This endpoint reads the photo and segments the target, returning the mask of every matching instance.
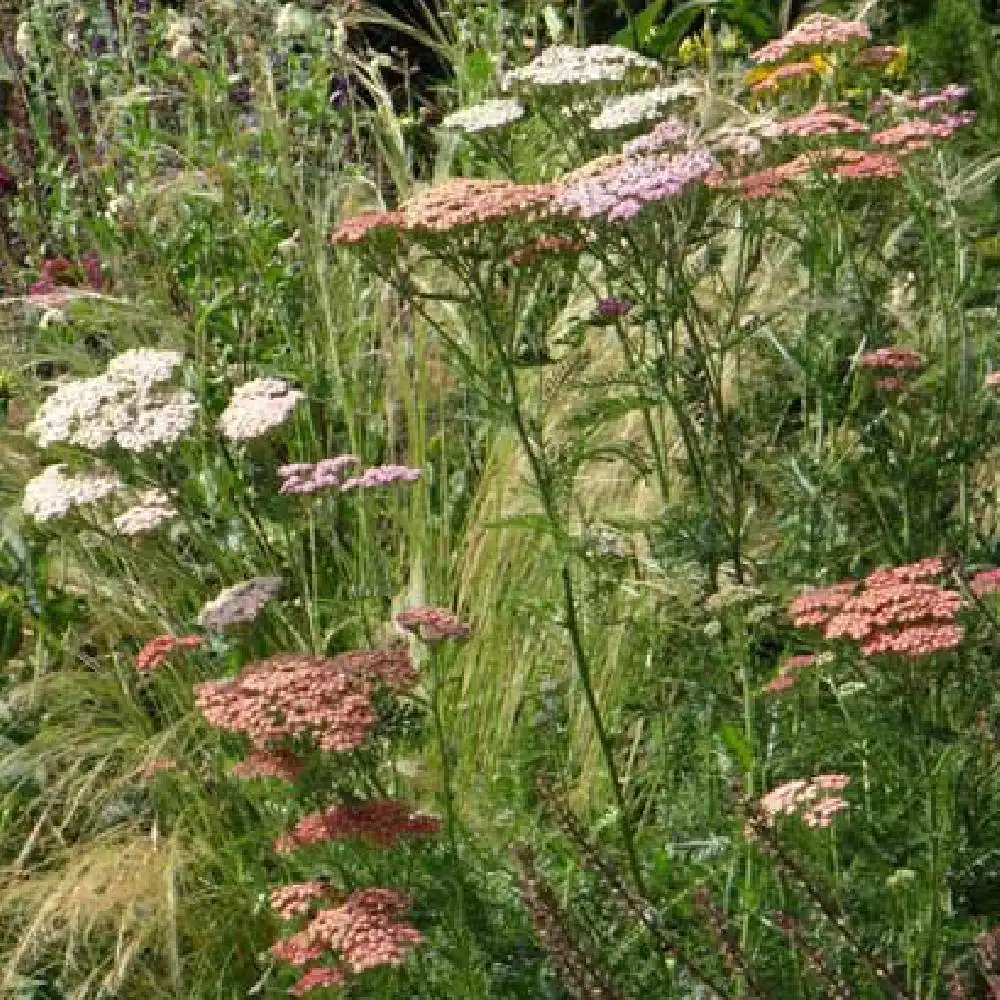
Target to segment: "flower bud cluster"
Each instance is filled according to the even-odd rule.
[[[396,615],[395,621],[400,628],[417,635],[425,642],[432,642],[452,638],[466,638],[470,632],[470,627],[447,609],[438,607],[420,606],[408,608]]]

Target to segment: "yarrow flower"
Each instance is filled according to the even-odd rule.
[[[457,616],[445,608],[421,606],[409,608],[397,614],[395,619],[400,628],[417,635],[423,640],[429,642],[452,638],[463,638],[469,635],[470,627],[459,620]]]
[[[62,257],[43,260],[40,280],[29,287],[28,294],[33,297],[55,293],[66,287],[77,288],[84,284],[92,291],[101,292],[103,285],[99,255],[91,250],[82,256],[79,265]]]
[[[271,908],[282,920],[289,920],[308,914],[318,900],[329,899],[334,894],[331,886],[324,881],[314,880],[309,882],[289,884],[272,890],[269,899]]]
[[[341,490],[345,492],[355,489],[387,486],[400,482],[414,482],[422,477],[422,469],[396,465],[384,465],[369,468],[359,476],[347,478],[341,485]]]
[[[909,371],[921,369],[927,361],[920,352],[908,348],[886,347],[862,354],[859,362],[862,367],[877,370]]]
[[[782,82],[786,80],[805,80],[818,74],[822,69],[813,61],[799,61],[781,65],[774,69],[766,71],[754,70],[748,77],[751,94],[758,94],[766,91],[779,89]]]
[[[114,525],[119,534],[130,536],[150,533],[163,524],[179,515],[171,500],[162,490],[153,489],[142,494],[138,503],[114,518]]]
[[[343,969],[337,967],[322,966],[309,969],[289,990],[290,996],[299,997],[316,989],[340,987],[346,985],[346,975]]]
[[[278,473],[282,481],[280,492],[287,494],[306,494],[329,488],[337,488],[342,487],[346,470],[359,463],[358,457],[353,455],[342,455],[325,459],[315,464],[301,463],[290,464],[279,467]]]
[[[409,951],[423,941],[422,934],[403,919],[410,902],[404,894],[389,889],[367,888],[352,892],[342,905],[317,912],[304,929],[283,942],[291,951],[302,955],[328,952],[337,953],[351,972],[358,973],[383,965],[396,966],[403,964]]]
[[[825,105],[819,104],[806,113],[790,118],[777,121],[761,128],[759,134],[767,138],[827,136],[844,133],[858,133],[867,131],[867,126],[851,117],[830,109]]]
[[[850,777],[842,774],[822,774],[809,780],[797,779],[784,783],[762,797],[757,804],[758,813],[767,826],[772,826],[779,816],[800,815],[807,826],[824,828],[830,825],[834,816],[848,807],[848,803],[841,796],[827,793],[843,791],[850,782]]]
[[[995,568],[977,572],[970,582],[970,588],[975,595],[982,596],[1000,591],[1000,569]]]
[[[622,82],[637,74],[654,74],[661,68],[656,61],[642,56],[632,50],[612,45],[595,45],[583,48],[566,45],[555,45],[547,48],[526,65],[504,73],[501,89],[525,91],[553,88],[572,87],[576,88]]]
[[[41,447],[63,442],[91,450],[100,450],[113,442],[127,451],[142,453],[157,445],[169,445],[180,439],[193,425],[197,412],[197,404],[193,395],[185,390],[171,392],[156,387],[169,379],[184,357],[176,351],[132,350],[112,359],[104,375],[66,382],[44,401],[37,414],[25,430],[37,438]]]
[[[607,99],[599,113],[590,120],[590,128],[595,131],[616,131],[632,127],[659,116],[663,107],[683,99],[696,96],[700,93],[700,88],[692,82],[685,81],[671,86],[663,86],[614,97]]]
[[[954,620],[963,603],[959,593],[925,581],[943,572],[943,563],[937,556],[911,564],[876,571],[859,584],[853,581],[822,592],[807,593],[791,603],[791,613],[796,626],[821,626],[826,639],[846,638],[857,642],[864,657],[893,652],[913,657],[955,649],[964,638],[964,631]]]
[[[668,119],[659,123],[649,132],[625,143],[622,148],[623,154],[627,157],[635,156],[662,151],[665,147],[684,141],[687,137],[687,127],[681,122],[675,119]]]
[[[329,658],[302,654],[279,654],[268,659],[251,663],[235,679],[204,682],[195,687],[196,703],[208,723],[217,728],[247,736],[256,749],[280,747],[289,740],[301,737],[310,737],[321,750],[340,752],[361,747],[376,719],[372,704],[372,685],[367,678],[338,670]]]
[[[899,147],[904,151],[913,151],[928,148],[932,140],[936,140],[949,138],[960,128],[973,123],[976,119],[976,112],[969,111],[947,116],[936,122],[923,119],[911,119],[873,134],[871,140],[882,146]]]
[[[441,234],[464,230],[473,226],[498,225],[514,219],[532,221],[546,214],[558,189],[554,184],[519,184],[505,180],[489,180],[454,178],[418,194],[404,202],[398,210],[390,212],[370,212],[344,221],[330,236],[330,242],[336,245],[358,244],[382,232],[399,232],[416,235]]]
[[[46,466],[45,470],[26,484],[22,506],[25,514],[38,522],[66,516],[73,507],[89,505],[108,497],[122,488],[120,480],[114,474],[93,472],[71,476],[66,474],[67,466],[64,462]]]
[[[177,649],[193,649],[199,647],[204,641],[202,637],[195,635],[179,637],[168,635],[161,635],[149,640],[136,655],[135,666],[140,673],[147,673],[159,668],[166,662],[168,656]]]
[[[763,686],[763,690],[769,693],[779,693],[786,690],[795,684],[802,669],[816,664],[818,658],[812,654],[790,656],[780,663],[776,677]]]
[[[271,750],[252,750],[239,762],[231,767],[230,774],[237,779],[248,780],[267,778],[282,780],[292,783],[296,781],[304,768],[303,761],[286,749],[273,749]]]
[[[368,801],[347,805],[336,805],[303,817],[290,832],[280,838],[276,848],[282,854],[300,848],[333,841],[357,840],[377,847],[394,848],[402,839],[433,836],[440,832],[441,823],[438,818],[415,810],[407,803],[394,799]]]
[[[446,116],[441,123],[442,129],[449,129],[471,134],[502,128],[522,118],[524,114],[524,107],[519,101],[511,99],[494,99],[461,109]]]
[[[512,266],[524,266],[557,255],[575,255],[585,250],[585,245],[579,241],[552,235],[542,235],[525,246],[512,252],[507,259]]]
[[[984,383],[987,388],[1000,388],[1000,371],[989,373],[985,376]]]
[[[596,312],[599,319],[612,319],[619,318],[628,314],[634,307],[634,303],[629,299],[610,296],[600,298],[596,304]]]
[[[219,418],[218,425],[223,436],[230,440],[238,441],[258,438],[286,422],[296,406],[304,397],[304,392],[292,388],[286,380],[272,377],[265,377],[243,384],[235,389],[228,405]]]
[[[279,592],[283,584],[283,579],[279,576],[261,576],[244,581],[223,590],[212,600],[205,604],[199,615],[198,622],[203,628],[218,631],[232,624],[247,622],[254,620],[267,603]]]
[[[859,41],[866,42],[870,40],[871,34],[869,27],[861,21],[848,21],[821,13],[814,13],[805,18],[784,35],[751,53],[749,58],[756,63],[773,63],[782,61],[792,54],[801,50],[818,49]]]
[[[951,84],[937,91],[925,91],[910,100],[910,106],[920,111],[928,111],[944,105],[955,103],[965,99],[970,94],[970,88],[963,85]]]
[[[699,181],[718,164],[709,150],[700,149],[671,156],[653,155],[631,159],[565,185],[554,201],[557,205],[586,219],[603,216],[611,222],[631,219],[648,204],[677,196],[689,186]]]

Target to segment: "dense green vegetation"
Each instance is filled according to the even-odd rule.
[[[996,10],[969,0],[806,7],[792,3],[474,3],[407,9],[206,1],[183,13],[141,1],[111,8],[40,1],[5,9],[0,222],[0,502],[0,995],[30,1000],[340,996],[355,998],[972,998],[1000,996],[1000,704],[995,673],[1000,622],[1000,355],[998,351],[1000,60]]]

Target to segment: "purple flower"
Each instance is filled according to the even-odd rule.
[[[387,486],[399,482],[414,482],[422,476],[422,469],[396,465],[384,465],[367,469],[361,476],[349,478],[343,482],[341,489],[345,492],[351,489]]]
[[[602,215],[612,222],[632,219],[646,205],[678,195],[688,186],[700,180],[717,166],[717,160],[709,150],[699,149],[674,155],[650,155],[626,160],[566,185],[555,199],[555,203],[565,209],[576,210],[584,219]]]
[[[343,475],[348,468],[358,463],[359,459],[353,455],[341,455],[331,458],[324,459],[315,464],[303,463],[294,463],[279,467],[278,472],[283,481],[279,491],[285,494],[303,494],[312,493],[325,488],[343,488]]]
[[[630,300],[625,298],[609,297],[599,299],[596,308],[598,317],[604,319],[614,319],[625,315],[632,310],[634,303]]]
[[[925,111],[950,103],[962,100],[970,94],[970,87],[955,84],[951,84],[938,91],[924,92],[917,96],[915,103],[916,110]]]

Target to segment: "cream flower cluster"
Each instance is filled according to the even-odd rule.
[[[441,124],[442,128],[472,134],[502,128],[522,118],[524,114],[524,107],[519,101],[511,99],[492,99],[455,111],[444,118]]]
[[[133,536],[150,533],[163,524],[177,516],[178,512],[164,492],[156,488],[145,492],[140,496],[138,504],[132,506],[115,518],[114,525],[119,534]]]
[[[527,90],[546,88],[595,85],[622,82],[631,74],[644,71],[652,73],[660,69],[657,62],[625,48],[612,45],[595,45],[583,48],[566,45],[557,45],[547,48],[526,65],[507,72],[502,79],[502,90],[522,89]]]
[[[283,379],[272,377],[263,377],[244,384],[235,389],[228,405],[219,418],[218,425],[224,437],[236,441],[258,438],[286,421],[299,401],[304,398],[304,393],[294,389]]]
[[[612,131],[632,127],[659,116],[662,108],[686,98],[696,97],[700,90],[694,83],[686,81],[670,86],[662,86],[614,97],[607,100],[599,113],[591,119],[590,128],[595,131]]]
[[[128,351],[112,359],[105,374],[63,383],[42,405],[27,429],[43,448],[55,443],[67,443],[95,452],[113,443],[130,452],[143,453],[156,446],[174,444],[192,427],[197,413],[195,397],[186,390],[167,391],[160,384],[169,380],[182,359],[180,352],[138,349]]]
[[[65,462],[49,466],[27,483],[22,504],[24,513],[38,522],[66,516],[72,507],[90,504],[105,498],[119,490],[122,484],[114,474],[96,472],[67,475]]]

